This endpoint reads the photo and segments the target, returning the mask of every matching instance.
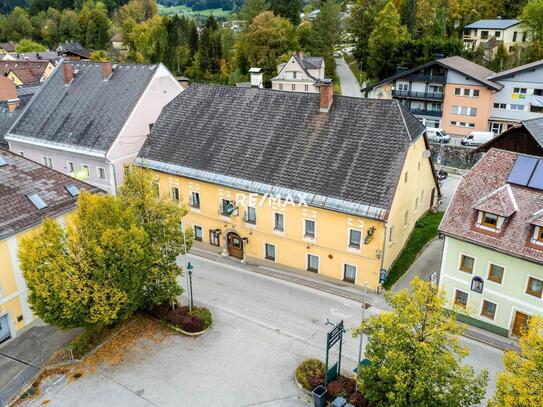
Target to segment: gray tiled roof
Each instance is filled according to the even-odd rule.
[[[242,180],[270,185],[389,210],[410,144],[423,134],[424,128],[405,107],[395,100],[377,100],[335,96],[329,113],[319,113],[320,95],[315,94],[194,84],[165,107],[153,128],[150,138],[140,153],[138,161],[141,165],[153,161],[236,178]]]
[[[102,151],[108,150],[122,128],[155,72],[156,66],[124,64],[117,65],[108,81],[103,80],[101,63],[89,62],[72,62],[75,78],[69,86],[64,84],[63,64],[59,64],[55,70],[32,100],[10,133],[52,142],[82,147]]]
[[[543,65],[543,60],[539,60],[530,63],[513,68],[497,73],[489,78],[491,80],[496,80],[503,79],[509,76],[528,70],[537,68]]]
[[[0,102],[0,148],[6,148],[8,143],[3,140],[5,135],[16,120],[23,111],[28,102],[32,96],[32,94],[28,94],[19,96],[19,106],[12,112],[8,111],[6,102]]]
[[[470,29],[506,29],[515,25],[521,21],[514,19],[483,19],[465,26],[465,28]]]
[[[318,69],[322,66],[323,58],[324,57],[315,57],[307,56],[302,60],[303,66],[307,69]]]
[[[525,127],[539,144],[542,148],[543,146],[543,117],[539,117],[541,118],[537,118],[523,121],[522,123]]]
[[[80,191],[101,192],[98,188],[94,187],[8,151],[0,149],[0,155],[8,164],[0,167],[0,239],[3,239],[17,232],[38,224],[48,217],[55,217],[76,207],[76,198],[71,197],[66,190],[65,187],[71,184],[76,185]],[[39,211],[26,196],[32,193],[38,193],[48,206]]]

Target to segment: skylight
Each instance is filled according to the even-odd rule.
[[[0,157],[0,167],[2,167],[6,165],[7,165],[7,163],[3,157]]]
[[[65,186],[66,191],[67,190],[71,197],[75,197],[79,195],[79,190],[76,185],[72,184]]]
[[[31,193],[33,194],[28,194],[27,197],[38,210],[40,210],[46,207],[47,207],[47,205],[41,197],[36,193]]]

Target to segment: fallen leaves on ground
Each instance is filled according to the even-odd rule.
[[[132,349],[136,343],[142,339],[146,339],[158,343],[167,337],[173,335],[172,331],[158,322],[143,315],[136,315],[130,322],[119,329],[119,331],[113,334],[110,339],[84,359],[83,365],[92,372],[99,366],[106,363],[114,366],[120,364],[124,359],[126,353]]]

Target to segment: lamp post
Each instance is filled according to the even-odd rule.
[[[358,360],[357,373],[360,368],[360,366],[362,362],[362,357],[363,339],[364,335],[362,330],[360,333],[359,349],[358,356]],[[364,297],[362,307],[362,319],[361,324],[363,324],[365,320],[365,312],[367,301],[367,284],[368,286],[367,280],[364,285]]]
[[[187,260],[187,254],[186,237],[186,233],[184,225],[184,220],[181,220],[180,223],[181,230],[183,235],[183,267],[185,271],[188,269]],[[187,290],[189,287],[189,273],[186,273],[186,282]],[[192,311],[191,301],[190,294],[190,290],[189,292],[189,310]]]
[[[193,305],[193,300],[192,281],[192,275],[193,265],[189,262],[187,266],[189,282],[189,311],[192,311]]]

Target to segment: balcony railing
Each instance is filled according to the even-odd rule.
[[[411,108],[410,111],[415,115],[420,115],[437,117],[441,117],[442,115],[442,111],[440,110],[420,109],[421,108]]]
[[[425,99],[434,100],[444,100],[444,92],[425,92],[409,91],[397,90],[393,90],[392,95],[396,97],[405,98]]]
[[[414,73],[410,75],[407,78],[413,81],[436,82],[439,83],[445,83],[446,81],[446,77],[445,75],[423,74]]]

